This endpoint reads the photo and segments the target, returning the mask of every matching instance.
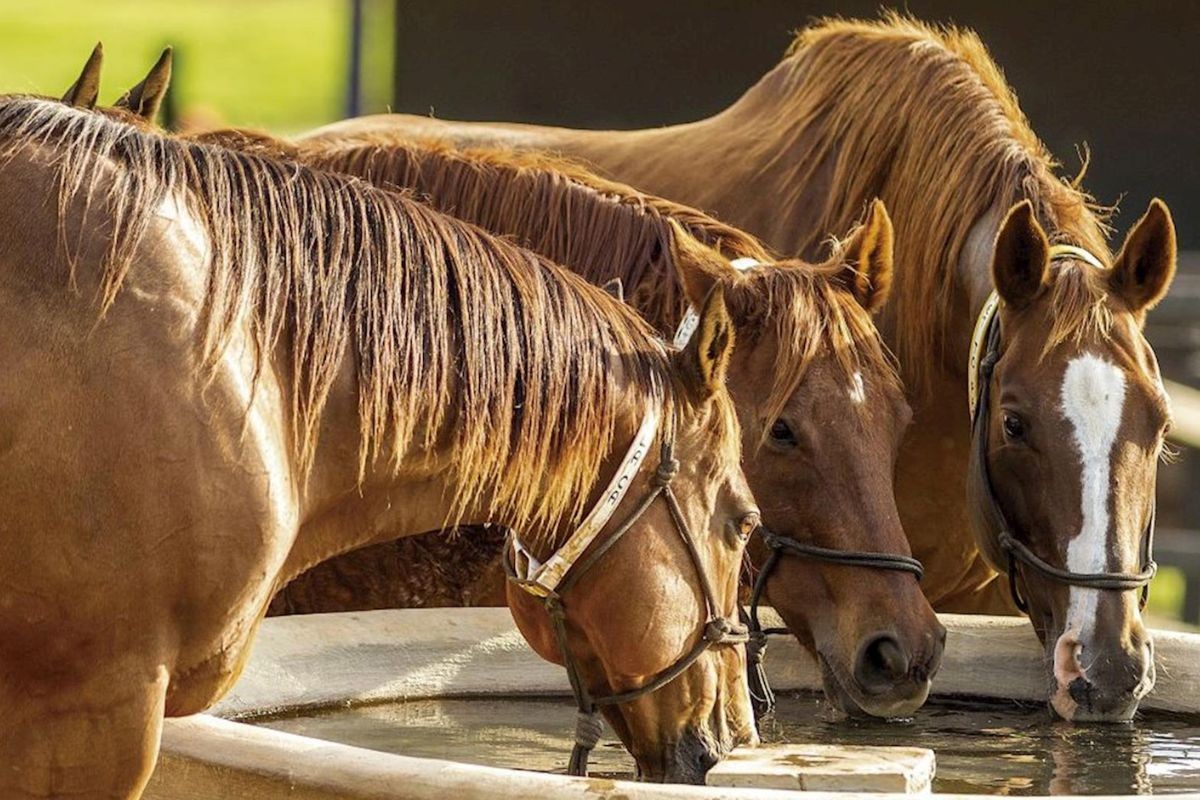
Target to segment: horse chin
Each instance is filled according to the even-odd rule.
[[[926,702],[932,682],[926,681],[918,686],[915,694],[908,697],[872,696],[860,690],[851,679],[842,675],[823,654],[818,654],[824,693],[835,719],[882,719],[893,720],[910,718]]]

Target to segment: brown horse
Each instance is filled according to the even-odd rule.
[[[618,280],[632,305],[666,337],[674,337],[690,305],[669,245],[673,223],[709,247],[693,246],[690,257],[709,266],[709,281],[722,284],[740,342],[731,364],[731,390],[741,421],[747,476],[771,528],[782,535],[840,552],[908,553],[892,492],[892,465],[910,412],[869,316],[885,302],[891,276],[891,223],[881,203],[872,205],[866,218],[821,266],[774,259],[754,238],[697,211],[600,178],[561,158],[502,150],[459,152],[431,143],[375,140],[288,146],[258,134],[226,130],[204,136],[243,149],[283,153],[311,165],[364,177],[377,185],[408,188],[438,208],[502,234],[570,268],[598,285]],[[766,593],[798,638],[821,661],[827,696],[844,712],[907,716],[923,703],[940,662],[944,632],[911,574],[788,557],[767,575]],[[296,613],[388,606],[400,591],[416,597],[445,597],[435,573],[418,577],[415,591],[393,585],[400,567],[451,545],[431,536],[352,553],[314,569],[283,591],[279,604]],[[492,548],[471,564],[481,576],[461,589],[468,598],[495,598],[499,571],[486,569]],[[741,273],[730,261],[739,259],[758,265]],[[451,586],[462,585],[458,571],[450,570]]]
[[[1011,570],[1006,558],[989,565],[975,539],[989,536],[972,524],[967,482],[971,429],[966,400],[968,348],[975,318],[1002,273],[1019,266],[992,258],[1001,222],[1014,203],[1026,198],[1049,241],[1083,246],[1099,266],[1070,258],[1045,266],[1043,292],[1021,313],[1004,312],[1004,340],[1007,344],[1053,330],[1059,347],[1033,364],[1013,366],[1018,351],[1012,351],[993,394],[1003,405],[1021,393],[1022,424],[1048,431],[1072,424],[1058,397],[1067,365],[1084,350],[1121,369],[1125,386],[1123,424],[1112,436],[1110,478],[1119,491],[1082,490],[1092,451],[1067,436],[1060,447],[1030,449],[1036,456],[1017,458],[1018,445],[993,442],[987,459],[1008,459],[992,466],[999,503],[1012,518],[1016,537],[1059,568],[1080,569],[1067,550],[1089,530],[1088,548],[1107,541],[1107,557],[1094,550],[1091,569],[1131,570],[1152,504],[1158,442],[1141,428],[1160,430],[1162,397],[1152,356],[1140,333],[1145,312],[1169,285],[1174,261],[1174,243],[1167,209],[1157,203],[1130,237],[1123,257],[1109,260],[1104,222],[1077,186],[1054,176],[1055,163],[1031,130],[997,67],[973,32],[936,28],[891,14],[880,22],[826,21],[802,31],[782,62],[729,108],[708,119],[680,126],[621,132],[582,131],[509,124],[446,123],[417,117],[381,116],[335,124],[312,135],[327,139],[372,132],[442,137],[462,143],[497,143],[570,153],[639,188],[710,209],[787,253],[815,254],[826,231],[844,229],[871,197],[879,196],[897,216],[895,298],[882,315],[880,329],[899,354],[916,415],[897,464],[897,503],[914,553],[928,567],[924,589],[939,611],[1007,612],[1015,608],[995,570]],[[1069,601],[1067,589],[1042,572],[1018,565],[1016,582],[1026,588],[1034,626],[1046,644],[1054,706],[1066,717],[1126,718],[1153,680],[1150,650],[1130,589],[1103,592],[1095,602]]]
[[[677,679],[605,712],[647,778],[696,780],[730,746],[756,741],[741,647],[698,645],[734,611],[744,541],[758,516],[738,465],[740,432],[724,383],[734,333],[719,289],[694,300],[703,317],[694,341],[682,351],[667,351],[632,310],[553,263],[409,200],[343,177],[173,138],[46,98],[0,98],[0,308],[6,331],[0,338],[0,518],[4,532],[0,574],[0,795],[7,797],[136,797],[154,765],[163,717],[200,712],[233,684],[272,592],[304,568],[351,548],[461,522],[506,524],[541,560],[575,545],[582,513],[610,495],[603,485],[622,466],[630,492],[593,541],[613,547],[565,593],[562,639],[536,602],[513,607],[520,628],[545,658],[572,663],[583,687],[596,696],[645,686],[688,653],[699,656]],[[657,472],[631,457],[670,444]]]

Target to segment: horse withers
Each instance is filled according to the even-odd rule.
[[[756,740],[734,614],[742,549],[758,514],[740,471],[736,417],[723,385],[735,334],[719,290],[697,299],[703,319],[693,346],[669,353],[633,311],[551,263],[402,197],[296,165],[167,138],[126,122],[46,99],[0,98],[0,305],[7,333],[0,337],[0,450],[3,557],[0,562],[0,763],[0,793],[7,797],[137,797],[155,762],[163,717],[198,713],[220,697],[237,678],[271,594],[295,573],[344,550],[461,521],[511,526],[534,557],[545,562],[567,541],[641,435],[650,454],[628,477],[629,492],[595,535],[596,548],[625,532],[562,598],[565,653],[550,640],[554,625],[540,607],[517,611],[521,627],[545,656],[569,662],[594,698],[643,688],[706,644],[677,679],[605,711],[646,778],[696,781],[728,748]]]

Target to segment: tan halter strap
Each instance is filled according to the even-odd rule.
[[[985,301],[976,319],[970,344],[968,363],[968,398],[970,419],[974,419],[979,395],[979,369],[989,330],[1002,302],[997,292],[993,290]],[[1050,247],[1048,257],[1050,262],[1072,258],[1076,258],[1098,269],[1107,269],[1095,255],[1081,247],[1065,244],[1055,244]]]
[[[621,503],[644,461],[657,434],[661,413],[660,402],[651,402],[640,426],[622,462],[598,501],[579,526],[555,552],[544,563],[540,563],[514,532],[511,536],[513,563],[517,577],[513,580],[520,588],[538,597],[545,597],[556,592],[567,574],[609,521]]]

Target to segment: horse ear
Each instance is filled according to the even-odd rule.
[[[160,107],[168,89],[171,77],[173,54],[171,47],[167,47],[142,81],[127,92],[115,103],[116,107],[126,109],[149,121],[153,121]]]
[[[701,400],[706,399],[723,389],[734,344],[734,326],[725,304],[723,284],[717,282],[704,300],[696,331],[682,353],[688,378],[696,397]]]
[[[611,296],[619,301],[624,302],[625,299],[622,279],[617,277],[608,281],[601,286],[601,289]]]
[[[89,109],[93,109],[97,102],[103,56],[103,44],[98,41],[77,79],[66,92],[62,98],[62,102],[75,106]]]
[[[706,300],[714,286],[737,273],[721,253],[701,242],[681,227],[675,220],[670,219],[671,232],[670,251],[680,285],[693,308],[699,308]]]
[[[1146,212],[1130,231],[1120,252],[1114,261],[1109,280],[1110,289],[1125,301],[1135,313],[1153,307],[1167,292],[1175,275],[1177,250],[1175,229],[1171,215],[1165,203],[1156,198],[1151,201]]]
[[[1041,293],[1046,283],[1049,267],[1049,241],[1034,215],[1033,207],[1029,200],[1023,200],[1010,210],[1001,225],[994,246],[992,266],[992,276],[995,289],[1007,305],[1016,310],[1024,308]]]
[[[843,246],[844,265],[840,278],[842,282],[864,309],[873,314],[885,304],[890,291],[893,273],[894,237],[893,226],[885,206],[881,200],[874,199],[862,224],[853,231]]]

